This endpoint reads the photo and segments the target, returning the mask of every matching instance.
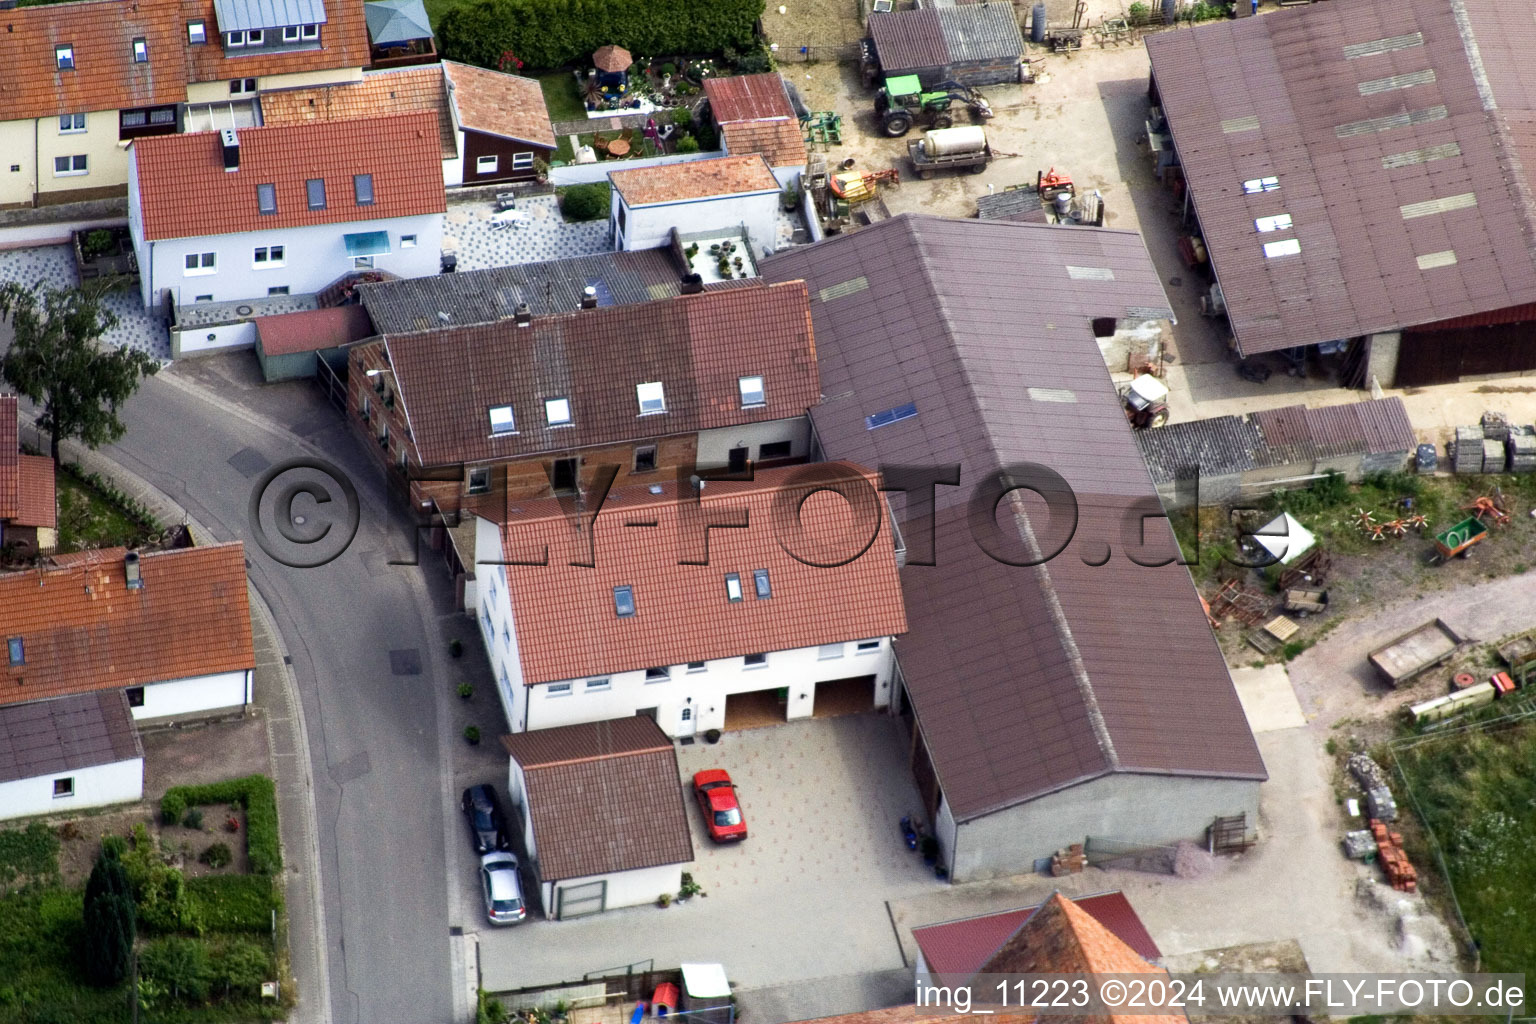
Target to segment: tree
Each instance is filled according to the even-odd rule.
[[[120,407],[137,389],[142,378],[158,371],[157,360],[132,348],[115,349],[99,345],[100,337],[119,322],[115,314],[102,306],[97,296],[83,289],[27,288],[13,281],[0,286],[0,319],[10,320],[16,337],[0,365],[0,376],[21,394],[44,407],[39,423],[52,434],[51,454],[56,467],[60,462],[60,441],[72,437],[92,448],[120,439],[126,429],[117,416]]]
[[[136,930],[135,907],[130,885],[121,860],[105,849],[98,858],[87,883],[84,900],[84,968],[92,983],[103,986],[116,985],[128,974]]]

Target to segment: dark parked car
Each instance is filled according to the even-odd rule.
[[[461,806],[467,819],[474,848],[478,855],[507,849],[509,845],[506,824],[494,787],[487,783],[470,787],[465,790],[461,799]]]

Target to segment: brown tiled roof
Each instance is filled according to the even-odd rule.
[[[766,162],[760,155],[750,154],[610,172],[609,177],[613,186],[630,206],[687,201],[771,190],[776,191],[779,187]]]
[[[53,528],[56,524],[56,502],[55,469],[51,458],[46,456],[21,455],[19,465],[19,481],[17,510],[12,519],[14,525],[32,527]]]
[[[765,157],[769,165],[776,167],[804,166],[806,162],[806,147],[797,120],[769,120],[730,123],[721,128],[726,150],[733,155],[757,153]]]
[[[359,305],[345,305],[255,318],[260,348],[268,356],[307,352],[346,345],[373,335],[372,323],[365,309]]]
[[[607,497],[594,527],[593,569],[569,565],[588,556],[564,557],[570,536],[567,517],[554,499],[515,503],[502,534],[507,561],[529,561],[524,553],[550,547],[549,566],[506,565],[521,665],[528,684],[902,634],[906,626],[885,503],[874,496],[872,473],[845,463],[828,463],[814,469],[814,479],[832,481],[864,502],[855,508],[836,494],[810,494],[806,467],[760,470],[752,482],[708,482],[698,505],[706,518],[745,508],[747,528],[710,530],[706,565],[681,563],[704,559],[683,541],[691,499],[678,500],[676,482],[616,490]],[[614,587],[631,585],[637,613],[621,619],[615,614]],[[771,597],[755,599],[753,570],[768,569]],[[744,598],[728,601],[725,574],[739,573]],[[793,533],[784,509],[799,508],[804,534]],[[626,524],[654,520],[657,527],[641,531]],[[841,561],[847,564],[829,568],[808,564]]]
[[[185,27],[179,15],[180,0],[95,0],[88,2],[54,4],[16,8],[4,12],[6,59],[0,69],[0,121],[143,106],[173,104],[185,101],[187,81]],[[54,47],[67,44],[74,48],[74,70],[59,70]],[[149,60],[135,64],[131,45],[136,38],[146,39]]]
[[[990,958],[982,965],[978,973],[995,974],[1069,974],[1082,975],[1167,974],[1164,969],[1149,964],[1085,909],[1056,893]],[[1096,1015],[1066,1016],[1061,1019],[1068,1024],[1187,1024],[1184,1015],[1160,1015],[1109,1013]]]
[[[360,82],[263,92],[259,99],[264,125],[271,126],[302,124],[320,121],[342,121],[427,110],[435,111],[438,116],[438,135],[443,159],[457,159],[458,151],[442,70],[437,65],[365,73]]]
[[[80,561],[63,568],[46,568],[0,574],[0,635],[23,638],[26,663],[16,666],[0,662],[0,705],[253,668],[254,660],[243,545],[232,543],[207,547],[143,553],[141,560],[142,589],[128,590],[121,556],[109,561]]]
[[[781,119],[796,120],[796,115],[789,101],[782,77],[778,72],[762,74],[705,78],[703,86],[715,122],[722,125],[732,122],[766,119]]]
[[[1139,507],[1158,508],[1156,493],[1092,334],[1094,317],[1168,317],[1167,301],[1141,238],[1133,232],[904,215],[852,234],[774,255],[762,263],[765,278],[808,281],[825,399],[811,413],[826,454],[868,465],[961,463],[962,488],[937,488],[937,566],[909,565],[902,577],[910,628],[900,650],[904,678],[946,799],[961,822],[1114,771],[1263,780],[1263,763],[1185,567],[1136,565],[1125,555],[1124,525]],[[1041,566],[1022,569],[993,560],[970,538],[969,484],[1030,461],[1059,473],[1076,492],[1079,526],[1061,555]],[[972,266],[976,251],[1014,267],[1030,288],[1000,289]],[[1176,552],[1166,521],[1152,518],[1145,526],[1149,557]],[[1057,538],[1055,520],[1018,505],[1013,521]],[[871,428],[867,419],[912,403],[916,415]],[[928,536],[929,523],[903,523],[910,559],[914,536]],[[1029,554],[1011,541],[1004,555],[1023,561]]]
[[[385,343],[419,456],[425,465],[481,461],[798,416],[819,399],[820,389],[805,286],[797,281],[773,288],[755,280],[750,287],[533,318],[531,326],[519,329],[513,321],[387,337]],[[667,412],[640,417],[636,394],[637,383],[662,382]],[[747,375],[764,376],[767,405],[742,409],[737,378]],[[549,428],[544,420],[544,399],[568,397],[575,426]],[[518,433],[490,437],[488,409],[511,403]]]
[[[937,975],[961,975],[967,977],[977,972],[1041,907],[1034,906],[915,928],[912,934],[930,973]],[[1153,960],[1161,957],[1161,953],[1123,893],[1114,891],[1071,898],[1072,902],[1085,911],[1144,959]]]
[[[138,170],[144,237],[156,240],[440,213],[446,210],[436,114],[426,111],[339,122],[242,129],[238,132],[240,170],[225,171],[219,132],[170,135],[137,140],[132,147]],[[306,179],[325,178],[327,208],[310,211],[306,196]],[[362,206],[355,204],[353,175],[372,173],[375,202]],[[257,184],[275,183],[278,213],[264,216],[258,211]]]
[[[589,723],[503,736],[502,746],[523,769],[540,877],[547,882],[693,861],[693,849],[674,746],[654,721],[642,715],[616,721]]]
[[[1536,32],[1529,17],[1496,0],[1468,0],[1464,11],[1436,0],[1366,0],[1344,7],[1321,5],[1148,37],[1146,49],[1238,345],[1247,354],[1407,327],[1536,302],[1536,206],[1531,192],[1536,131]],[[1289,213],[1293,227],[1258,234],[1255,219]],[[1264,257],[1266,242],[1298,241],[1300,254]],[[1279,189],[1247,194],[1243,182],[1275,176]]]
[[[124,692],[106,690],[40,701],[0,706],[0,783],[59,774],[143,757],[143,752]]]
[[[616,72],[625,71],[634,63],[633,58],[628,50],[620,46],[609,44],[598,48],[592,55],[592,60],[595,67],[602,71],[609,72]]]
[[[19,509],[20,489],[19,404],[17,396],[0,394],[0,520],[8,520],[17,515]]]
[[[320,48],[265,52],[253,51],[227,58],[217,36],[217,19],[213,0],[180,0],[181,12],[175,27],[185,42],[185,22],[202,19],[208,28],[208,43],[200,45],[185,45],[188,81],[207,82],[344,68],[362,68],[370,63],[371,52],[363,3],[352,0],[331,0],[325,4],[327,21],[320,29]]]
[[[459,112],[459,124],[463,128],[553,149],[557,145],[539,80],[487,70],[469,65],[443,61],[442,68],[451,89],[452,101]]]

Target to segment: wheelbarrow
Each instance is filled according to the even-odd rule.
[[[1488,530],[1481,520],[1474,516],[1463,520],[1443,531],[1436,534],[1434,540],[1438,559],[1442,561],[1455,557],[1468,557],[1472,548],[1487,537]]]

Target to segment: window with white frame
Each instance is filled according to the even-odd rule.
[[[736,573],[728,573],[725,577],[725,585],[728,602],[734,603],[743,601],[743,591],[740,576]]]
[[[200,20],[195,20],[187,22],[187,34],[189,44],[196,45],[205,44],[207,40],[205,21]]]
[[[230,95],[239,95],[254,94],[257,90],[257,79],[253,78],[245,78],[230,81]]]
[[[407,248],[413,248],[417,246],[417,236],[414,234],[405,234],[400,236],[400,246],[402,249]]]
[[[491,491],[491,471],[489,467],[471,468],[468,473],[468,494],[485,494]]]
[[[844,644],[840,643],[833,644],[821,645],[818,649],[818,660],[822,661],[839,659],[844,656]]]
[[[264,39],[264,30],[258,29],[252,29],[246,31],[246,40],[248,45],[255,46],[263,45]]]
[[[552,427],[572,425],[572,417],[569,399],[564,397],[545,400],[547,424]]]
[[[80,133],[87,131],[86,120],[86,114],[82,113],[61,115],[59,119],[59,133],[64,134]]]
[[[490,429],[492,435],[501,435],[515,433],[515,423],[512,405],[502,405],[489,408],[489,414]]]
[[[74,53],[72,45],[64,44],[55,46],[55,53],[56,65],[59,70],[72,70],[75,66]]]
[[[745,408],[766,405],[764,382],[763,376],[746,376],[738,378],[738,384],[742,407]]]
[[[611,688],[611,678],[588,679],[585,684],[585,689],[587,692],[607,690]]]
[[[510,648],[511,638],[509,627],[506,623],[504,623],[502,632],[504,644]]]
[[[702,661],[696,662],[688,662],[685,669],[689,673],[698,673],[707,671],[706,663]]]
[[[636,391],[640,414],[646,415],[666,412],[663,382],[647,382],[636,385]]]
[[[88,156],[80,153],[79,155],[59,156],[54,158],[54,177],[86,175],[88,172]]]
[[[225,44],[227,48],[240,48],[246,46],[246,33],[242,30],[225,33]]]
[[[768,655],[765,653],[757,653],[744,656],[744,667],[749,669],[766,667]]]
[[[123,110],[120,115],[120,127],[129,129],[145,126],[148,122],[148,112],[144,110]]]
[[[272,286],[268,288],[267,293],[268,297],[279,296],[285,296],[290,294],[290,286]]]
[[[478,156],[476,162],[476,174],[491,174],[497,172],[499,164],[498,157],[494,155]]]
[[[184,258],[184,272],[186,276],[196,276],[216,273],[216,253],[212,252],[186,254]]]
[[[142,37],[132,39],[132,57],[134,63],[146,63],[148,60],[147,39]]]
[[[512,170],[528,170],[533,168],[535,157],[533,153],[529,152],[520,152],[514,154],[512,160]]]
[[[273,245],[269,246],[255,247],[253,254],[253,264],[256,269],[269,269],[283,266],[285,262],[285,251],[283,245]]]
[[[882,645],[882,641],[878,639],[857,642],[856,653],[861,654],[873,653],[879,650]]]
[[[69,797],[74,795],[74,777],[61,777],[53,780],[53,797],[58,798]]]
[[[299,26],[285,26],[282,30],[282,38],[285,43],[299,41],[300,35],[300,30]]]
[[[572,690],[572,684],[568,682],[562,683],[552,683],[547,685],[547,694],[550,696],[566,696],[571,694]]]
[[[311,41],[318,40],[319,36],[320,28],[319,24],[310,24],[301,26],[301,38],[306,41]]]
[[[664,667],[653,667],[645,669],[645,682],[649,683],[665,681],[670,678],[670,667],[662,666]]]

